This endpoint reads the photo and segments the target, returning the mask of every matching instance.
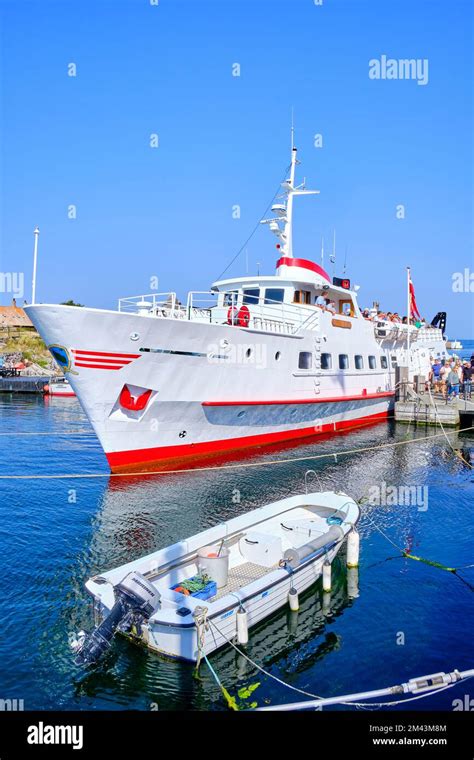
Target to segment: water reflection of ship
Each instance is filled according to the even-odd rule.
[[[100,513],[97,517],[90,554],[94,572],[135,559],[158,548],[233,517],[267,502],[272,496],[276,499],[297,492],[301,489],[308,464],[316,470],[322,482],[315,481],[316,489],[342,490],[357,499],[370,493],[370,486],[380,486],[387,479],[390,486],[410,482],[420,483],[420,468],[428,474],[433,454],[433,446],[438,447],[439,441],[431,442],[428,435],[426,441],[416,446],[416,456],[403,445],[351,454],[340,459],[304,460],[305,453],[310,456],[328,449],[322,444],[300,447],[296,453],[302,458],[297,462],[288,462],[279,467],[256,467],[161,475],[156,477],[139,475],[111,478],[104,494]],[[375,531],[370,521],[375,520],[381,529],[394,532],[406,548],[416,547],[416,534],[419,516],[417,505],[364,503],[363,510],[371,519],[362,521],[360,529],[363,539]],[[352,439],[345,447],[366,449],[387,442],[386,430],[373,429],[352,433]],[[398,428],[393,428],[395,442],[399,439]],[[238,498],[233,500],[237,488]]]

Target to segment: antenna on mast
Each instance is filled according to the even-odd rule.
[[[297,162],[297,150],[294,144],[294,115],[292,106],[291,129],[291,152],[290,175],[281,185],[283,191],[282,195],[278,197],[279,202],[272,205],[272,210],[276,215],[275,217],[261,220],[260,224],[268,224],[272,232],[278,237],[281,242],[281,253],[286,257],[293,258],[292,237],[293,197],[299,195],[319,194],[319,191],[305,190],[305,181],[299,185],[295,185],[295,171]]]
[[[330,256],[330,262],[332,263],[333,267],[333,277],[335,273],[336,252],[336,232],[334,228],[333,233],[333,250],[331,255]]]

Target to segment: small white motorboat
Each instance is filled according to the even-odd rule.
[[[457,340],[450,340],[446,342],[446,348],[450,350],[460,350],[464,347],[463,346],[461,342]]]
[[[75,397],[76,395],[72,387],[68,381],[65,377],[58,377],[53,379],[43,387],[44,394],[52,396],[65,397]]]
[[[348,564],[358,564],[358,535],[355,529],[360,513],[357,503],[345,494],[338,492],[318,492],[294,496],[272,503],[215,526],[192,537],[87,580],[86,587],[94,597],[97,627],[90,635],[81,631],[74,643],[77,664],[94,664],[109,647],[115,633],[121,633],[163,655],[194,662],[236,639],[241,644],[247,643],[249,629],[285,605],[297,610],[299,594],[317,581],[323,572],[323,565],[332,561],[349,533]]]

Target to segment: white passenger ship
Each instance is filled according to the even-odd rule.
[[[293,257],[292,232],[293,202],[296,197],[314,192],[294,183],[298,152],[293,146],[287,181],[282,183],[282,197],[272,206],[273,218],[262,220],[278,238],[279,255],[275,275],[242,277],[215,281],[209,293],[189,292],[185,306],[178,301],[176,293],[154,294],[120,299],[117,311],[56,305],[33,305],[25,309],[66,375],[99,438],[112,471],[145,471],[186,467],[205,456],[219,456],[227,452],[345,430],[384,419],[393,408],[396,364],[409,365],[410,375],[428,373],[430,356],[445,356],[446,348],[440,328],[416,328],[390,322],[375,322],[364,318],[357,302],[357,293],[348,280],[331,278],[321,266],[309,260]]]

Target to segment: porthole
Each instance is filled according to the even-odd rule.
[[[248,348],[245,355],[246,355],[246,358],[250,358],[252,354],[252,349],[250,348]]]
[[[242,411],[238,412],[237,417],[240,418],[244,416],[246,412],[244,411],[246,410],[240,410]]]
[[[275,354],[275,360],[278,361],[280,360],[281,356],[281,352],[279,351],[278,350]]]

